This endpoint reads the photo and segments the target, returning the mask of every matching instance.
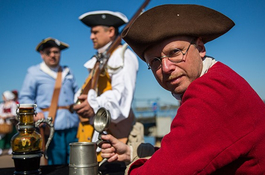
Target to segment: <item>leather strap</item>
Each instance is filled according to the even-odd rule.
[[[57,77],[56,80],[53,94],[50,107],[49,110],[48,118],[49,117],[53,118],[52,119],[52,123],[54,123],[56,115],[57,108],[58,104],[58,100],[60,92],[62,81],[62,70],[61,66],[60,66],[57,73]]]
[[[59,106],[58,105],[57,110],[60,109],[65,109],[70,111],[70,107],[72,106]],[[46,108],[42,108],[40,109],[44,112],[46,112],[50,110],[50,107]]]

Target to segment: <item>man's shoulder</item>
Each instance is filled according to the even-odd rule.
[[[123,44],[122,46],[116,49],[113,53],[113,54],[116,53],[114,54],[119,54],[120,56],[125,54],[129,54],[133,56],[138,57],[136,55],[127,44]]]
[[[37,65],[33,65],[28,68],[29,73],[30,72],[33,71],[40,70],[40,64],[35,64]]]
[[[248,89],[252,89],[251,87],[245,79],[235,71],[231,68],[223,63],[222,63],[218,61],[218,62],[211,67],[206,74],[205,74],[196,81],[198,83],[204,86],[213,87],[214,90],[229,89],[232,91],[236,91]]]
[[[135,57],[137,57],[137,56],[133,51],[133,49],[132,51],[130,47],[127,47],[126,52]]]
[[[218,62],[211,67],[206,75],[209,73],[210,74],[214,74],[212,75],[216,76],[226,77],[230,79],[233,77],[241,77],[240,75],[231,68],[225,64],[221,62],[218,61]]]

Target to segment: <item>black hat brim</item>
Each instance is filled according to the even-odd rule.
[[[37,51],[39,52],[45,49],[46,48],[54,47],[58,47],[61,50],[63,50],[69,47],[69,45],[58,40],[53,38],[47,38],[43,40],[37,45],[36,50]]]

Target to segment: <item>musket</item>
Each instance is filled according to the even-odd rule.
[[[100,54],[96,55],[95,56],[97,60],[93,68],[89,74],[81,89],[80,95],[84,94],[88,94],[88,92],[91,88],[92,89],[96,90],[99,77],[100,73],[104,71],[105,69],[105,67],[112,53],[120,44],[122,39],[121,36],[121,32],[115,39],[105,52]],[[135,19],[139,16],[150,1],[151,0],[145,0],[145,1],[140,7],[131,19],[126,25],[123,29],[122,31],[130,26],[131,26]],[[79,104],[82,102],[79,100],[77,100],[75,104]]]

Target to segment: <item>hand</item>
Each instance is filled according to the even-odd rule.
[[[44,114],[41,112],[37,113],[37,114],[34,118],[35,123],[37,121],[45,118]]]
[[[111,135],[101,135],[102,139],[105,140],[110,141],[108,142],[104,142],[101,147],[101,156],[108,159],[108,162],[119,161],[130,161],[130,152],[131,154],[130,148],[131,150],[130,146],[129,146],[122,142],[117,139]]]
[[[78,115],[84,118],[89,118],[94,116],[95,114],[94,110],[93,109],[89,104],[87,100],[87,95],[81,94],[83,95],[81,95],[77,98],[82,102],[81,104],[77,104],[73,106],[73,110],[75,110]]]

